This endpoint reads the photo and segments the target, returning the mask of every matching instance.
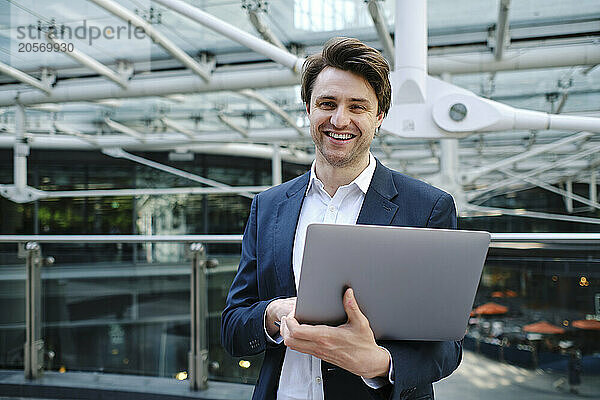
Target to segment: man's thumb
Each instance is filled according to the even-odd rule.
[[[343,298],[343,302],[344,308],[349,320],[355,318],[359,313],[360,315],[360,310],[356,301],[353,290],[352,288],[348,288],[345,292]]]

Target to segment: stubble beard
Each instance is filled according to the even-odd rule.
[[[328,164],[335,168],[344,168],[350,166],[352,166],[357,163],[363,154],[368,154],[369,148],[371,146],[365,146],[365,144],[361,142],[357,142],[353,148],[343,156],[337,156],[326,151],[324,143],[327,137],[317,129],[316,134],[313,134],[313,141],[314,141],[316,150]],[[361,140],[363,139],[362,134],[353,140],[357,139]]]

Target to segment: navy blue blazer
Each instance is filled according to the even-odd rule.
[[[263,323],[264,314],[268,303],[274,299],[297,296],[292,265],[292,253],[295,231],[310,175],[309,171],[301,176],[254,196],[243,239],[240,264],[227,298],[226,307],[222,314],[221,337],[223,346],[233,356],[238,357],[266,353],[252,399],[275,400],[285,349],[284,345],[274,346],[266,341]],[[327,363],[323,363],[323,380],[326,399],[390,398],[395,399],[416,398],[433,398],[432,383],[451,374],[459,365],[462,354],[462,342],[379,341],[392,354],[394,370],[394,384],[379,390],[370,390],[359,377]],[[432,186],[389,169],[378,162],[357,221],[358,224],[443,228],[456,228],[456,213],[453,198],[448,194]]]

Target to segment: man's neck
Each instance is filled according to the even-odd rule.
[[[325,191],[332,197],[334,196],[338,188],[341,186],[347,185],[357,178],[367,167],[369,164],[369,156],[368,152],[365,158],[349,166],[343,167],[335,167],[329,164],[324,158],[317,156],[315,166],[315,172],[319,180],[323,183]]]

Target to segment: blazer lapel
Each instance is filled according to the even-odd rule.
[[[389,225],[392,221],[399,207],[398,205],[391,201],[398,193],[393,181],[391,171],[385,167],[377,160],[376,168],[357,220],[357,224],[380,225]]]
[[[295,283],[292,265],[292,256],[293,246],[296,228],[309,179],[310,172],[306,172],[286,193],[287,198],[282,201],[278,206],[276,217],[274,241],[275,267],[280,286],[285,294],[292,296],[296,295]]]

